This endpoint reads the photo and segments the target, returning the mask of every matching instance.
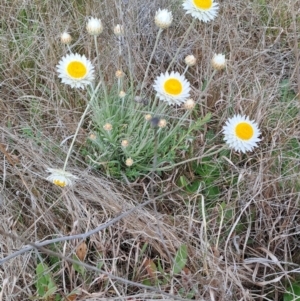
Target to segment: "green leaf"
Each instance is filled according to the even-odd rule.
[[[292,283],[292,284],[287,290],[284,294],[284,301],[299,301],[300,299],[300,285],[296,283]]]
[[[39,263],[36,268],[37,281],[36,282],[37,292],[39,296],[45,298],[50,296],[54,294],[54,293],[57,289],[57,287],[51,277],[51,275],[49,269],[47,265],[43,263]]]
[[[80,264],[81,262],[76,255],[77,254],[73,254],[73,260],[75,260],[79,263],[74,263],[72,264],[75,271],[79,273],[81,276],[85,276],[85,267],[84,267]]]
[[[152,286],[151,281],[150,279],[146,279],[142,281],[142,284],[148,286]]]
[[[189,186],[189,182],[186,177],[187,176],[182,175],[182,177],[181,175],[177,183],[178,186],[183,187],[185,188],[188,184]]]
[[[187,260],[187,254],[188,256],[187,250],[187,246],[185,245],[181,245],[177,252],[175,257],[174,262],[173,271],[172,269],[173,274],[179,274],[184,267],[185,267]]]

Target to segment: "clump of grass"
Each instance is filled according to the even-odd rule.
[[[110,176],[120,178],[122,173],[126,175],[128,179],[133,180],[152,171],[154,159],[156,158],[156,163],[155,170],[172,170],[172,166],[176,163],[181,162],[183,153],[189,153],[190,147],[195,139],[197,131],[201,130],[205,124],[209,121],[209,115],[197,120],[190,119],[191,112],[184,109],[175,117],[171,116],[172,111],[164,105],[145,104],[141,102],[134,101],[134,95],[130,92],[122,99],[118,97],[118,93],[111,91],[108,102],[100,100],[93,106],[93,119],[92,132],[89,137],[87,145],[84,150],[84,154],[91,165],[102,169]],[[126,166],[126,161],[129,157],[133,160],[132,166]]]

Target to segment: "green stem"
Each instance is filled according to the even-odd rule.
[[[86,107],[85,111],[84,111],[78,124],[77,128],[70,146],[64,163],[63,170],[64,171],[66,170],[67,164],[71,154],[73,147],[79,131],[83,122],[84,119],[94,99],[99,87],[101,83],[100,81],[99,83],[93,92],[90,100]]]

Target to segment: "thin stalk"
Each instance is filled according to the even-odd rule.
[[[124,43],[123,36],[119,36],[118,38],[117,36],[119,51],[119,59],[118,66],[119,70],[122,70],[121,64],[122,50],[122,44]],[[123,83],[122,78],[118,78],[118,91],[119,93],[122,89],[123,91]]]
[[[203,265],[203,269],[205,274],[208,275],[207,255],[208,240],[207,233],[207,227],[206,216],[205,209],[204,198],[202,194],[201,197],[201,201],[202,217],[203,221],[202,226],[203,224],[204,239],[205,243],[204,250]]]
[[[172,66],[175,61],[175,60],[177,57],[177,56],[183,47],[186,39],[188,36],[191,30],[192,29],[196,19],[194,17],[193,20],[190,25],[185,34],[181,43],[181,44],[177,50],[176,53],[173,58],[168,67],[166,71],[168,72],[169,70]]]
[[[77,128],[70,146],[64,163],[63,170],[64,171],[66,170],[67,164],[70,156],[76,139],[79,132],[79,130],[88,111],[94,99],[99,87],[101,83],[100,81],[99,83],[93,92],[91,96],[91,98],[87,105],[85,110],[82,115],[77,127]]]
[[[154,47],[152,52],[151,55],[150,59],[149,59],[145,74],[144,78],[141,85],[141,89],[140,87],[141,92],[141,94],[144,87],[145,81],[148,75],[149,70],[150,66],[151,63],[155,52],[158,44],[159,39],[163,30],[163,29],[160,28],[157,35]]]
[[[190,66],[186,66],[185,71],[184,69],[183,75],[186,73],[189,67]]]
[[[153,199],[153,206],[156,218],[158,234],[159,234],[161,241],[170,261],[174,264],[174,260],[169,251],[165,243],[165,239],[162,230],[161,232],[161,227],[160,223],[161,223],[160,219],[158,217],[158,213],[156,203],[156,201],[154,197],[154,183],[153,185],[154,180],[155,170],[157,165],[157,161],[158,141],[158,133],[157,126],[155,126],[154,131],[155,131],[154,136],[154,150],[153,165],[153,169],[150,177],[152,181],[151,184],[151,199]]]
[[[214,70],[212,74],[211,75],[211,76],[208,81],[205,88],[202,92],[203,94],[207,91],[210,84],[217,71],[218,70]]]
[[[101,69],[100,59],[98,45],[97,41],[97,37],[98,36],[94,35],[94,42],[96,51],[98,67],[98,71],[100,76],[100,80],[102,84],[102,86],[104,93],[105,100],[107,103],[108,99],[107,90],[105,84],[103,75]]]

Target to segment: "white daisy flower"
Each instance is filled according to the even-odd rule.
[[[155,23],[159,28],[164,29],[168,28],[171,24],[173,19],[172,13],[166,9],[160,10],[162,9],[158,9],[155,16]]]
[[[218,3],[214,2],[214,0],[184,0],[186,1],[182,4],[184,9],[185,9],[187,14],[190,14],[195,18],[199,19],[200,21],[207,22],[212,20],[216,17],[219,7]]]
[[[249,119],[249,117],[239,115],[235,115],[235,116],[227,120],[225,125],[223,127],[224,140],[228,146],[236,151],[244,153],[250,151],[257,146],[257,142],[258,142],[262,139],[258,138],[261,133],[256,122]]]
[[[102,33],[103,29],[102,23],[100,19],[95,18],[91,17],[88,21],[86,25],[86,29],[89,34],[97,36]]]
[[[51,175],[47,177],[47,180],[51,182],[57,186],[63,187],[72,185],[74,180],[78,179],[78,177],[72,174],[61,169],[57,169],[49,168],[46,171],[52,174]]]
[[[75,54],[68,54],[60,60],[58,65],[56,66],[59,78],[61,78],[62,83],[69,85],[73,88],[80,88],[84,89],[84,86],[92,84],[94,77],[94,68],[90,61],[84,56],[85,55]]]
[[[226,62],[225,55],[221,54],[214,54],[214,55],[211,61],[212,67],[216,70],[221,70],[225,68],[226,66]]]
[[[190,84],[183,75],[181,75],[177,72],[172,71],[170,75],[168,72],[157,77],[153,86],[156,92],[158,97],[160,100],[168,102],[169,105],[179,105],[185,101],[190,95]]]

